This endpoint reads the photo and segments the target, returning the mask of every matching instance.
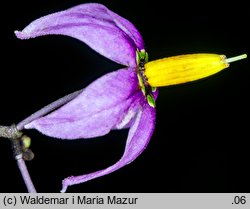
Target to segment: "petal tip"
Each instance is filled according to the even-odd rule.
[[[63,193],[65,193],[67,189],[67,186],[66,188],[64,187],[63,187],[60,192]]]
[[[14,33],[15,34],[17,38],[22,39],[27,39],[30,38],[26,36],[28,35],[26,34],[21,31],[15,30]]]
[[[69,185],[70,185],[68,181],[70,181],[68,179],[73,177],[69,177],[65,179],[62,181],[62,188],[60,192],[63,193],[65,193]]]

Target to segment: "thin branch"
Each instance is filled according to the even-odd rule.
[[[57,108],[72,100],[82,92],[82,90],[79,90],[64,97],[59,99],[56,101],[48,105],[41,109],[22,121],[17,124],[17,126],[14,125],[10,126],[0,126],[0,137],[10,139],[10,140],[12,144],[13,153],[16,160],[24,181],[27,188],[28,192],[32,193],[36,193],[36,190],[33,184],[24,160],[29,160],[33,158],[33,154],[30,149],[25,149],[25,151],[21,145],[22,136],[22,132],[20,132],[24,127],[27,124],[34,120],[47,114]]]
[[[1,126],[0,124],[0,137],[4,138],[13,139],[20,138],[22,135],[22,133],[18,131],[14,125],[10,126]]]
[[[25,157],[26,154],[27,156],[26,152],[31,150],[25,149],[25,151],[21,145],[22,135],[23,134],[19,131],[18,131],[15,125],[11,125],[13,126],[0,126],[0,137],[7,138],[11,141],[13,152],[14,157],[16,160],[20,171],[22,175],[24,181],[27,188],[28,192],[35,193],[36,193],[36,190],[33,184],[31,179],[27,168],[25,162],[23,158],[23,153]]]

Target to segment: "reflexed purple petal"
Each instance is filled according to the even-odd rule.
[[[34,128],[46,135],[53,137],[65,139],[90,138],[107,134],[111,129],[115,128],[117,124],[121,124],[128,113],[133,115],[133,111],[137,111],[138,102],[141,100],[141,93],[138,89],[138,83],[136,74],[132,68],[126,68],[105,75],[95,81],[83,90],[78,96],[68,103],[53,112],[30,123],[24,126],[28,129]]]
[[[141,110],[139,110],[136,118],[134,122],[129,131],[128,139],[127,139],[125,151],[121,159],[115,164],[103,170],[88,174],[80,176],[73,176],[66,178],[63,182],[63,187],[61,192],[65,192],[68,186],[77,184],[82,183],[87,181],[110,173],[122,167],[136,159],[146,147],[150,139],[154,129],[155,125],[155,118],[156,116],[155,109],[146,104]]]
[[[137,29],[130,22],[111,11],[101,4],[90,3],[88,4],[84,4],[71,8],[67,10],[55,13],[39,18],[31,23],[21,31],[15,31],[16,36],[21,39],[26,39],[44,35],[54,34],[67,35],[79,39],[104,56],[114,61],[127,66],[134,67],[136,66],[135,52],[137,48],[142,49],[143,47],[143,41],[141,36]]]
[[[138,49],[140,50],[144,49],[144,43],[141,35],[138,30],[137,30],[133,24],[126,19],[118,15],[110,10],[108,10],[108,12],[113,19],[113,20],[119,28],[125,32],[133,41]]]

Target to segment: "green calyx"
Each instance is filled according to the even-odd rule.
[[[152,92],[154,92],[158,89],[156,87],[151,87]]]
[[[141,64],[142,61],[144,61],[144,63],[148,62],[148,53],[144,50],[146,49],[139,50],[138,48],[136,51],[136,56],[137,66]]]
[[[147,98],[147,101],[150,106],[154,108],[156,107],[156,105],[153,95],[149,94],[148,94],[146,98]]]
[[[140,88],[143,94],[146,98],[148,103],[151,107],[155,108],[156,104],[155,103],[154,96],[153,98],[152,92],[155,92],[156,90],[156,88],[150,86],[147,82],[146,78],[144,74],[145,69],[144,66],[145,63],[148,62],[148,53],[143,49],[141,50],[137,49],[136,52],[137,70],[137,75],[139,83]]]
[[[146,90],[145,86],[143,82],[143,80],[139,72],[137,72],[138,82],[139,80],[139,85],[144,96],[146,95]]]

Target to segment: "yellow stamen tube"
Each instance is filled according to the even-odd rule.
[[[228,67],[229,67],[229,63],[246,58],[247,57],[246,53],[232,58],[228,58],[224,55],[211,54],[207,53],[201,53],[199,54],[191,54],[175,56],[161,59],[149,62],[145,64],[145,75],[150,86],[155,87],[167,86],[172,85],[180,84],[193,81],[210,76]]]

